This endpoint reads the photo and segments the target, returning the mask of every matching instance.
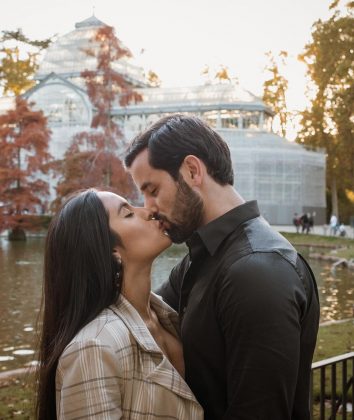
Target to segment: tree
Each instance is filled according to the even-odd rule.
[[[224,82],[226,81],[231,82],[231,78],[230,78],[228,69],[226,66],[222,65],[218,71],[217,71],[215,75],[215,79],[216,79],[220,82]]]
[[[124,47],[116,36],[112,27],[104,26],[98,29],[92,41],[94,48],[87,50],[87,54],[97,58],[97,67],[95,71],[85,71],[81,73],[85,81],[87,92],[94,110],[94,114],[91,125],[91,131],[78,133],[74,138],[65,156],[62,168],[63,172],[63,177],[57,188],[58,198],[55,205],[67,194],[73,191],[78,187],[83,188],[95,185],[100,186],[128,195],[133,192],[133,183],[124,169],[119,157],[125,145],[124,138],[119,126],[113,119],[113,108],[118,105],[123,107],[132,102],[137,102],[141,100],[141,95],[136,92],[133,87],[115,67],[116,63],[121,59],[131,57],[130,51]]]
[[[272,76],[263,83],[263,101],[272,108],[276,116],[279,120],[280,131],[278,132],[281,136],[286,137],[286,128],[289,114],[287,109],[286,98],[286,92],[288,88],[288,81],[281,73],[277,61],[271,51],[265,53],[269,60],[269,62],[265,69]],[[284,67],[285,61],[288,55],[286,51],[281,51],[278,56],[278,60]]]
[[[161,81],[159,77],[154,71],[150,70],[149,69],[148,75],[147,77],[148,81],[152,87],[160,87],[161,85]]]
[[[18,31],[2,31],[2,36],[0,40],[2,47],[0,50],[1,61],[0,59],[0,81],[4,94],[11,94],[17,95],[21,94],[33,86],[34,84],[33,76],[38,68],[37,59],[41,51],[49,46],[51,42],[51,39],[39,40],[31,40],[24,35],[21,29],[16,30]],[[20,53],[19,44],[23,45],[24,44],[33,50],[26,53]]]
[[[0,203],[0,230],[11,229],[13,237],[25,238],[24,229],[30,229],[35,227],[35,220],[31,215],[36,214],[41,214],[46,205],[46,197],[48,193],[48,183],[43,180],[41,175],[47,171],[51,157],[48,151],[48,143],[50,135],[46,119],[41,111],[33,111],[26,100],[16,97],[15,108],[0,116]]]
[[[338,204],[338,197],[350,197],[343,191],[353,191],[354,179],[354,83],[354,21],[352,13],[354,9],[354,1],[347,5],[347,13],[341,15],[339,10],[335,10],[331,18],[326,21],[318,20],[313,26],[312,41],[306,45],[304,51],[299,58],[307,65],[307,72],[311,82],[311,89],[313,93],[309,107],[302,112],[301,119],[302,128],[299,134],[299,141],[307,147],[312,149],[321,148],[327,152],[327,182],[331,198],[331,211],[339,217],[339,206],[344,211],[343,217],[348,218],[350,210],[345,210],[345,204],[343,200]],[[336,9],[340,1],[336,1],[331,4],[330,9]]]
[[[119,157],[111,153],[93,153],[92,150],[81,151],[79,145],[82,133],[79,133],[65,154],[60,170],[63,175],[63,181],[58,184],[57,189],[58,198],[54,201],[53,206],[55,209],[61,202],[63,197],[67,196],[73,192],[84,188],[88,188],[94,186],[104,186],[105,190],[109,190],[117,192],[124,196],[133,198],[134,185],[131,179],[128,175]],[[106,174],[104,167],[108,164],[111,169],[110,178],[110,185],[104,185]],[[85,135],[81,139],[85,139]]]

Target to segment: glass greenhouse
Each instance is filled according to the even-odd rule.
[[[209,84],[198,86],[173,88],[151,87],[146,80],[143,69],[133,63],[132,59],[115,62],[115,68],[142,94],[143,102],[122,108],[117,103],[113,111],[114,117],[121,125],[128,140],[162,116],[176,112],[197,115],[203,118],[220,133],[230,146],[235,172],[235,188],[247,199],[257,199],[264,217],[272,224],[291,224],[294,212],[301,213],[307,212],[316,213],[316,223],[325,223],[325,174],[326,160],[325,153],[310,151],[275,134],[271,130],[273,111],[258,98],[238,85],[229,83]],[[38,84],[25,95],[46,113],[52,132],[50,151],[57,159],[61,158],[75,133],[88,129],[92,116],[92,107],[86,94],[80,74],[85,69],[92,69],[96,67],[95,59],[86,55],[85,50],[95,47],[91,41],[95,30],[104,24],[94,16],[84,21],[77,23],[73,31],[59,38],[49,48],[36,76]],[[51,181],[54,196],[55,181]]]

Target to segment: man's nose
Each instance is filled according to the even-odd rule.
[[[145,195],[144,200],[144,207],[148,209],[153,213],[157,213],[158,212],[158,208],[155,201],[154,197],[146,197]]]

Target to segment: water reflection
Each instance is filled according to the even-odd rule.
[[[32,238],[25,243],[12,243],[0,237],[0,370],[7,370],[21,367],[32,362],[35,349],[36,337],[36,323],[40,305],[42,280],[44,239]],[[331,265],[311,260],[311,266],[317,278],[321,303],[321,321],[353,317],[354,298],[354,273],[344,269],[338,269],[335,273],[331,273]],[[168,277],[170,271],[187,250],[184,246],[173,246],[156,260],[153,267],[153,288],[155,288]],[[308,256],[308,249],[301,249],[304,256]]]
[[[321,306],[321,322],[350,318],[354,317],[354,271],[343,268],[338,268],[334,271],[331,270],[332,264],[311,259],[310,262],[311,267],[314,272],[317,281]],[[309,253],[309,248],[300,248],[299,251],[307,258]]]
[[[32,360],[34,351],[35,335],[35,327],[40,305],[42,277],[42,259],[44,243],[43,239],[30,239],[27,243],[15,242],[10,242],[1,237],[0,242],[0,358],[0,371],[19,367]],[[3,358],[7,358],[6,364]]]

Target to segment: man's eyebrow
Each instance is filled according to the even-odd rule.
[[[151,187],[151,182],[147,181],[148,182],[144,182],[141,187],[140,189],[143,193],[150,185]]]

